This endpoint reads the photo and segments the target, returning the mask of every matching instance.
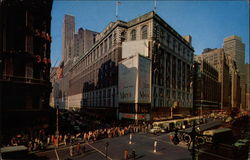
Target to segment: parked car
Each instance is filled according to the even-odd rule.
[[[150,133],[156,134],[157,133],[164,133],[165,131],[165,130],[157,126],[155,128],[154,126],[151,130],[150,128]]]
[[[248,149],[249,145],[250,145],[250,141],[247,139],[240,139],[236,141],[233,145],[237,150],[241,151],[247,149]]]

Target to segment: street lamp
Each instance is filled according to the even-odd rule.
[[[202,117],[203,113],[202,114],[203,110],[202,112],[203,106],[203,80],[202,75],[200,70],[200,74],[199,72],[201,80],[201,101],[200,114]]]

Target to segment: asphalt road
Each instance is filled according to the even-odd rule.
[[[43,152],[35,153],[36,159],[47,160],[45,159],[58,160],[58,159],[63,160],[69,159],[76,160],[106,160],[106,154],[105,150],[106,142],[109,142],[107,153],[107,159],[112,160],[123,160],[124,155],[124,151],[127,150],[130,155],[132,154],[132,150],[134,150],[136,155],[136,159],[141,160],[191,160],[192,158],[190,153],[187,149],[185,144],[174,145],[169,141],[168,134],[155,135],[149,134],[140,133],[138,134],[133,134],[132,139],[132,144],[129,144],[129,135],[100,140],[94,143],[89,143],[81,144],[82,146],[85,145],[86,149],[85,154],[83,151],[79,154],[75,152],[71,158],[69,150],[69,146],[55,150],[51,150]],[[220,149],[220,152],[211,152],[200,150],[199,156],[199,160],[232,160],[232,155],[231,151],[228,151],[224,149]],[[154,147],[154,142],[157,141],[156,153],[153,151]]]

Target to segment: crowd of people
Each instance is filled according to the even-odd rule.
[[[132,133],[144,132],[145,134],[148,130],[150,125],[143,124],[139,125],[130,124],[130,125],[115,127],[103,128],[95,129],[75,134],[61,134],[57,137],[54,135],[56,134],[46,135],[45,131],[41,129],[37,135],[32,137],[30,136],[19,134],[14,137],[12,137],[9,145],[11,146],[24,145],[27,147],[29,152],[33,151],[37,151],[60,146],[72,145],[81,142],[88,142],[93,143],[97,140],[127,135],[127,134]]]

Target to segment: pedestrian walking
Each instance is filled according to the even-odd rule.
[[[72,158],[73,154],[73,146],[71,145],[69,149],[70,149],[69,152],[70,150],[70,155]]]
[[[67,143],[67,135],[65,133],[63,141],[65,146]]]
[[[76,148],[78,155],[80,155],[80,151],[81,147],[79,142],[76,147]]]
[[[128,151],[126,150],[124,150],[124,160],[128,160]]]
[[[86,152],[86,148],[84,143],[82,147],[83,153],[85,153]]]
[[[50,143],[50,134],[47,138],[47,145],[51,144]]]
[[[54,138],[54,145],[57,149],[58,147],[58,138]]]
[[[32,143],[33,142],[29,141],[28,146],[28,151],[31,152],[32,150]]]
[[[135,150],[132,151],[132,156],[133,160],[137,159],[136,158]]]

